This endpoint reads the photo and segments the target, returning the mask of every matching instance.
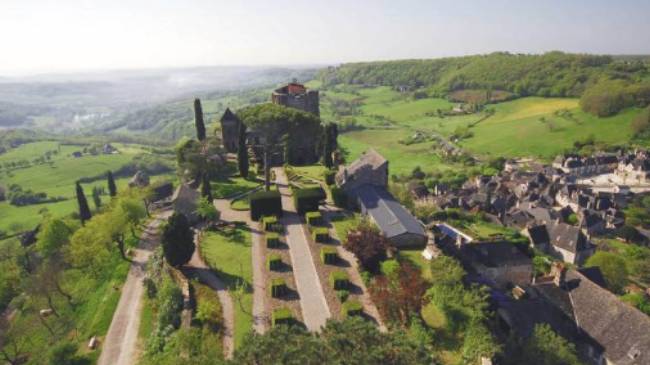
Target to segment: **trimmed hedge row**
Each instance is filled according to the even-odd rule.
[[[269,232],[265,234],[267,248],[278,248],[280,245],[279,234],[275,232]]]
[[[312,238],[313,238],[315,242],[321,243],[325,243],[329,241],[329,237],[330,238],[328,229],[324,227],[317,227],[313,229],[312,234]]]
[[[276,278],[271,281],[271,284],[269,288],[270,294],[273,298],[278,298],[282,297],[286,295],[288,291],[288,288],[284,279],[282,278]]]
[[[330,189],[334,205],[340,208],[347,208],[348,204],[348,199],[347,195],[344,190],[338,187],[334,186],[333,185]]]
[[[330,284],[334,290],[345,290],[349,289],[349,279],[348,274],[344,271],[340,270],[331,272],[329,276],[329,280]]]
[[[261,192],[256,192],[250,195],[250,212],[252,220],[257,221],[264,216],[282,216],[281,194],[277,191],[259,191]]]
[[[328,170],[324,172],[323,175],[326,185],[331,186],[335,184],[335,178],[336,172],[331,170]]]
[[[282,324],[286,324],[287,325],[292,324],[294,319],[293,318],[291,311],[289,308],[284,307],[274,310],[272,313],[272,325],[274,326]]]
[[[341,309],[341,314],[343,318],[346,318],[351,316],[355,316],[362,315],[363,313],[363,307],[361,303],[357,301],[353,300],[352,300],[344,302]]]
[[[324,264],[328,264],[332,265],[336,263],[338,259],[338,255],[336,249],[333,247],[323,247],[320,251],[320,256],[321,260]]]
[[[268,232],[279,232],[281,227],[278,222],[278,220],[276,216],[264,216],[263,218],[262,216],[263,229]]]
[[[314,211],[318,211],[320,203],[326,199],[326,195],[324,190],[320,187],[311,188],[295,189],[293,192],[294,202],[298,214],[303,215],[307,212]]]
[[[278,254],[270,254],[267,259],[267,263],[269,270],[274,271],[276,271],[280,269],[282,265],[282,259],[280,255]]]
[[[318,211],[315,211],[311,212],[307,212],[305,215],[306,221],[309,225],[313,226],[317,226],[322,224],[323,223],[323,219],[321,213]]]

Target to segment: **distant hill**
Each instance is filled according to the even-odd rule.
[[[424,60],[408,60],[343,64],[338,67],[332,67],[320,72],[318,77],[325,86],[343,83],[360,85],[385,86],[412,90],[417,89],[426,90],[430,96],[446,96],[453,91],[469,89],[501,90],[513,93],[518,96],[554,96],[558,97],[579,96],[589,87],[601,79],[609,78],[638,82],[644,79],[650,80],[650,65],[647,57],[637,56],[618,57],[582,54],[569,54],[558,52],[552,52],[541,55],[533,55],[504,53]]]

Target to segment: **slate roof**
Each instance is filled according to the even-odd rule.
[[[463,257],[482,264],[488,267],[515,266],[516,265],[528,265],[532,263],[531,259],[520,251],[514,244],[507,242],[493,242],[489,243],[472,243],[464,244],[461,248],[461,254]]]
[[[382,166],[382,165],[388,161],[375,150],[371,148],[365,152],[356,160],[347,167],[346,168],[348,175],[353,175],[356,171],[361,169],[368,168],[369,165],[372,169],[376,169]]]
[[[354,192],[358,198],[363,211],[369,214],[385,235],[389,239],[405,233],[411,233],[427,237],[422,226],[391,194],[381,187],[366,184],[354,190]]]
[[[563,223],[552,223],[547,225],[551,241],[554,246],[561,248],[573,253],[585,250],[590,248],[588,240],[578,227],[577,227]]]
[[[547,230],[546,225],[538,225],[527,228],[527,231],[531,241],[534,245],[548,244],[550,242],[550,238]]]
[[[220,121],[229,120],[238,120],[238,118],[228,107],[223,114],[220,120]]]
[[[570,316],[584,333],[602,347],[606,358],[617,365],[645,365],[650,364],[650,317],[628,304],[622,301],[615,295],[588,279],[585,275],[570,269],[566,274],[566,288],[560,288],[552,284],[546,284],[538,286],[546,298],[554,304],[564,306],[569,303]]]

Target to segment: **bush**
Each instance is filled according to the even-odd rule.
[[[316,211],[317,212],[307,212],[305,216],[306,218],[307,223],[312,226],[316,226],[320,225],[324,222],[323,221],[321,213]]]
[[[312,235],[313,238],[315,242],[324,243],[328,242],[330,237],[328,229],[324,227],[318,227],[313,230]]]
[[[265,234],[267,248],[276,248],[280,246],[279,234],[274,232],[270,232]]]
[[[277,191],[260,191],[262,192],[257,192],[250,195],[250,212],[252,220],[257,221],[264,216],[275,216],[279,217],[282,216],[281,194]]]
[[[270,254],[268,258],[267,259],[267,263],[268,269],[272,271],[276,271],[279,270],[282,264],[282,260],[280,255],[278,254]]]
[[[341,312],[342,317],[345,318],[352,316],[358,316],[363,314],[363,307],[361,303],[360,302],[351,300],[352,301],[347,301],[342,305]]]
[[[328,264],[332,265],[336,263],[338,259],[338,255],[336,249],[333,247],[322,247],[320,253],[321,260],[324,264]]]
[[[326,199],[326,195],[324,191],[321,187],[317,187],[313,188],[295,189],[294,192],[294,203],[298,214],[303,215],[307,212],[312,211],[318,211],[320,202],[324,201]]]
[[[328,170],[324,172],[323,175],[325,182],[328,186],[331,186],[335,184],[335,178],[336,172],[334,171]]]
[[[334,290],[345,290],[349,289],[349,278],[346,272],[341,270],[332,272],[329,276],[329,280],[330,284]]]
[[[332,199],[334,203],[335,206],[342,208],[347,208],[348,204],[348,199],[347,195],[344,190],[338,187],[333,186],[330,190],[331,191]]]
[[[371,223],[366,221],[361,221],[357,227],[349,231],[343,246],[348,250],[354,253],[362,268],[374,273],[379,270],[380,263],[386,259],[386,251],[388,247],[388,242],[385,236],[375,227]]]
[[[276,278],[271,281],[270,291],[270,295],[274,298],[278,298],[282,297],[286,295],[288,291],[288,288],[284,279],[282,278]]]
[[[263,229],[268,232],[278,232],[279,230],[279,226],[277,217],[273,216],[262,217],[263,227]]]
[[[293,317],[291,312],[289,308],[284,307],[274,310],[272,313],[272,324],[274,327],[277,325],[283,324],[288,325],[292,323],[293,323]]]
[[[336,293],[336,295],[340,302],[342,303],[346,302],[349,296],[349,291],[347,290],[337,290]]]

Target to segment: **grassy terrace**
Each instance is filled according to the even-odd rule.
[[[215,270],[228,287],[233,296],[235,311],[235,347],[240,346],[246,335],[252,331],[252,289],[251,236],[247,226],[239,223],[235,228],[206,232],[201,245],[201,254],[211,268]]]

